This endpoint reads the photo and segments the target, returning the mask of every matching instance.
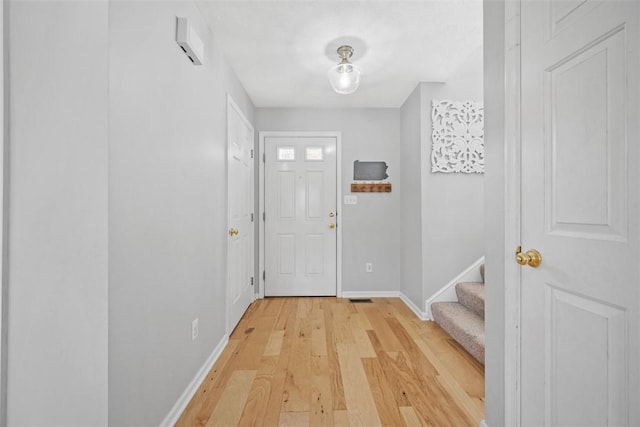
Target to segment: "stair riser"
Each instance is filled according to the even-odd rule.
[[[480,283],[459,283],[456,287],[456,294],[459,302],[466,307],[473,311],[484,319],[484,285]]]
[[[461,345],[477,360],[484,365],[484,322],[481,318],[471,311],[463,307],[458,303],[436,303],[432,305],[432,313],[435,321]]]

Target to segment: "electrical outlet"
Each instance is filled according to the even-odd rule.
[[[192,341],[197,339],[199,332],[199,320],[198,318],[194,318],[196,319],[192,320],[191,327],[191,335]]]
[[[366,272],[369,273],[373,272],[373,264],[371,262],[367,262],[366,265]]]

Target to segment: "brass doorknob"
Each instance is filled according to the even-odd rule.
[[[239,230],[234,228],[230,228],[229,230],[229,234],[230,236],[234,236],[239,234]]]
[[[536,268],[541,265],[542,257],[540,253],[536,250],[532,249],[523,253],[521,250],[521,247],[518,247],[516,254],[516,262],[522,266],[527,265],[531,267]]]
[[[336,226],[336,224],[334,223],[329,223],[329,227],[330,229],[334,229]]]

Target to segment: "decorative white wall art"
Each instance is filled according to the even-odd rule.
[[[457,173],[484,173],[484,111],[482,102],[466,101],[432,100],[432,151],[431,156],[432,172]]]

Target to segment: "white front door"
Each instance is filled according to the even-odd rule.
[[[635,1],[568,1],[546,0],[521,2],[522,102],[522,164],[521,235],[523,250],[536,249],[542,254],[542,264],[537,269],[526,265],[521,270],[521,425],[529,426],[640,426],[639,355],[640,262],[639,239],[639,101],[639,3]]]
[[[336,296],[337,258],[336,163],[336,137],[299,137],[270,136],[265,139],[265,296]]]
[[[228,275],[227,300],[227,332],[230,333],[235,327],[251,302],[254,298],[254,224],[253,157],[254,129],[233,101],[229,98],[227,111],[228,119],[228,225],[227,229],[228,243],[228,257],[227,261]]]

